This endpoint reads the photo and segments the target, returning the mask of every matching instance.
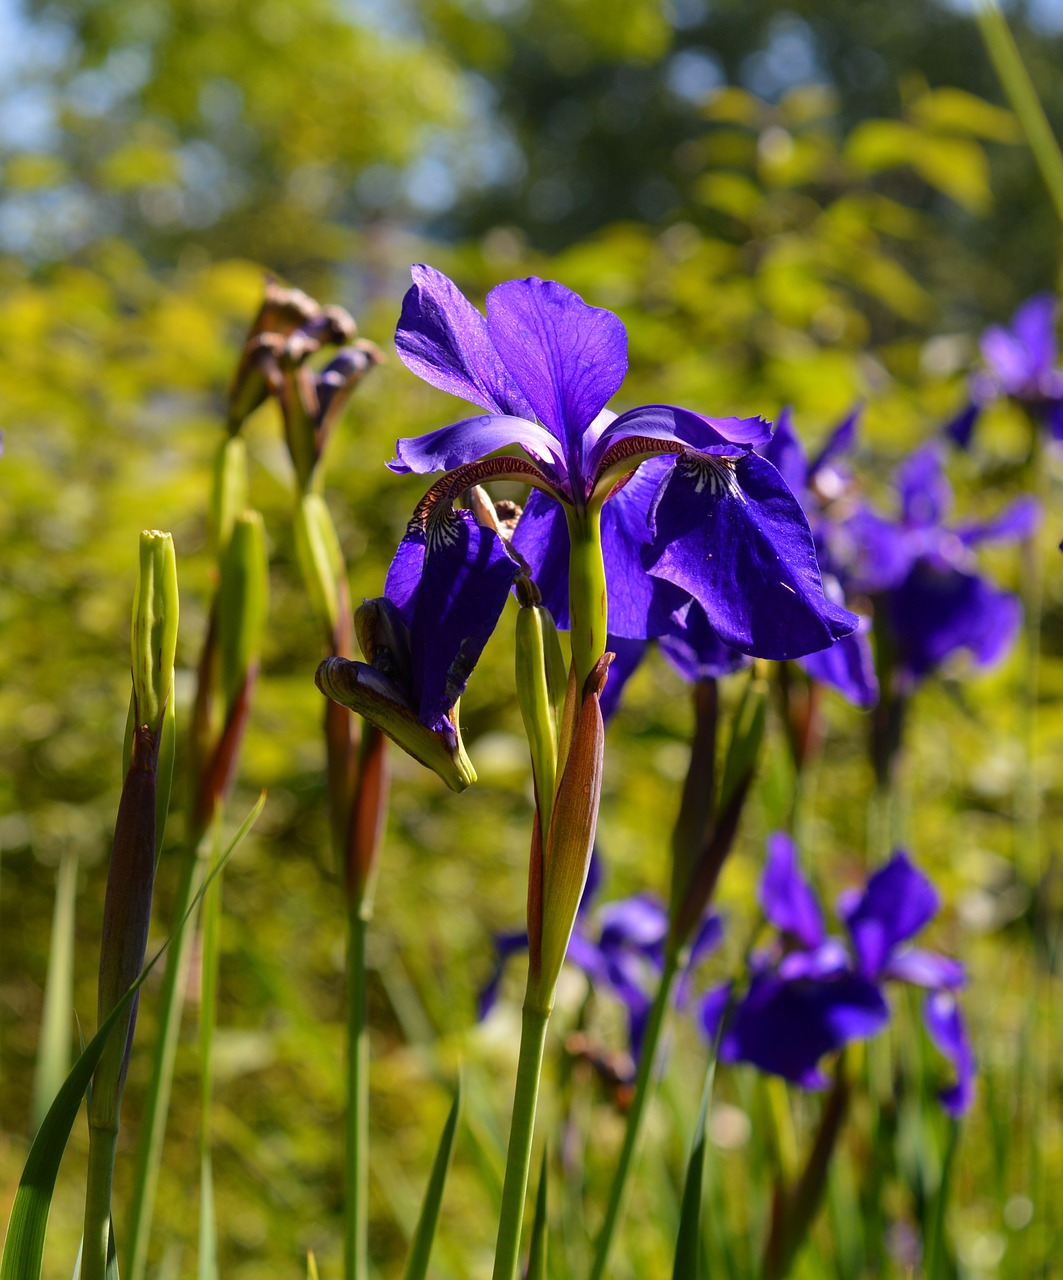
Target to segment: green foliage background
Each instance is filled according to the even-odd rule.
[[[3,80],[8,123],[0,133],[0,421],[7,437],[0,465],[0,1019],[0,1185],[5,1214],[25,1155],[56,865],[64,850],[79,856],[75,1009],[91,1025],[100,919],[128,690],[128,616],[140,528],[173,530],[182,592],[178,719],[187,712],[208,589],[204,506],[227,384],[267,270],[349,309],[387,351],[411,260],[431,260],[474,296],[518,273],[555,277],[625,319],[632,363],[621,403],[669,402],[772,417],[788,402],[812,445],[856,399],[867,403],[860,462],[870,493],[886,496],[888,467],[959,407],[981,328],[1057,277],[1059,230],[969,20],[934,4],[722,3],[436,0],[399,7],[318,0],[100,0],[95,4],[31,3],[16,21],[22,60]],[[264,786],[270,799],[252,840],[226,874],[215,1174],[226,1280],[302,1274],[308,1247],[336,1274],[341,1196],[336,1120],[342,1103],[342,893],[326,853],[316,632],[299,586],[288,522],[292,477],[270,405],[250,425],[253,501],[265,512],[272,551],[272,624],[232,822]],[[1021,792],[1023,654],[973,682],[958,668],[919,695],[905,784],[906,838],[947,899],[934,941],[971,965],[968,1010],[983,1071],[979,1105],[964,1129],[949,1224],[959,1274],[1027,1276],[1061,1244],[1060,989],[1047,952],[1057,929],[1063,762],[1063,590],[1058,461],[1051,463],[1043,551],[1047,569],[1037,773],[1044,809],[1042,869],[1016,863],[1015,797]],[[445,1203],[436,1275],[477,1276],[489,1265],[517,1021],[515,1000],[477,1028],[474,995],[490,969],[491,931],[520,924],[531,806],[503,624],[462,707],[480,785],[457,800],[399,755],[371,954],[373,1047],[372,1249],[384,1276],[397,1274],[460,1058],[466,1071],[466,1121]],[[391,354],[358,392],[329,453],[327,494],[351,568],[352,599],[373,595],[422,485],[384,470],[394,440],[452,420],[456,403],[417,382]],[[690,716],[678,681],[655,659],[640,672],[612,732],[601,832],[609,896],[666,886],[666,822],[676,806]],[[689,1026],[680,1026],[616,1274],[664,1275],[705,1054]],[[835,699],[805,853],[828,897],[864,873],[871,783],[862,717]],[[765,1092],[741,1071],[721,1078],[714,1150],[721,1231],[743,1276],[768,1196]],[[192,1273],[198,1109],[192,1018],[180,1057],[153,1254],[159,1277]],[[953,469],[963,516],[989,514],[1019,487],[1027,443],[1023,421],[998,406]],[[763,838],[784,807],[789,767],[776,737],[754,813],[721,888],[732,940],[704,976],[725,975],[750,918]],[[937,1186],[943,1135],[921,1111],[901,1107],[882,1205],[896,1236]],[[866,1114],[858,1109],[832,1198],[798,1274],[832,1276],[847,1248],[845,1205],[868,1161]],[[557,1049],[560,1096],[594,1131],[590,1171],[607,1169],[621,1126],[609,1096]],[[68,1275],[79,1235],[82,1147],[74,1143],[53,1216],[49,1275]],[[1017,18],[1019,40],[1058,132],[1063,119],[1059,40]],[[934,1073],[907,1007],[878,1071],[897,1059]],[[584,1189],[571,1186],[554,1254],[579,1258]],[[133,1054],[122,1153],[130,1151],[146,1060]],[[157,941],[163,939],[173,881],[165,852],[158,879]],[[619,1044],[618,1012],[590,1010],[594,1031]],[[1002,582],[1018,585],[1017,557],[1002,551],[990,559]],[[573,978],[561,1020],[581,1017],[582,986]],[[142,1000],[138,1042],[152,1035],[151,987]],[[808,1131],[816,1101],[797,1101],[797,1137]],[[1043,1006],[1037,1040],[1027,1041],[1030,1002]]]

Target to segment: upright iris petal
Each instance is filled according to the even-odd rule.
[[[801,874],[798,864],[796,845],[786,833],[778,832],[769,837],[766,862],[760,888],[760,900],[767,919],[780,930],[791,935],[810,950],[818,947],[826,940],[822,914],[811,887]]]
[[[588,428],[620,386],[627,371],[627,338],[623,325],[613,313],[586,305],[562,285],[549,281],[510,281],[493,289],[487,297],[488,327],[498,352],[544,426],[562,444],[568,466],[570,489],[577,502],[590,495],[584,470],[584,437]]]
[[[411,270],[414,284],[405,297],[396,335],[396,344],[401,359],[415,374],[436,387],[488,409],[491,413],[526,419],[533,418],[533,411],[496,351],[484,319],[445,275],[427,266],[415,265]]]
[[[842,909],[861,971],[870,977],[879,977],[897,947],[920,931],[937,913],[939,898],[928,878],[914,867],[904,853],[896,853],[888,864],[872,874],[860,899]]]

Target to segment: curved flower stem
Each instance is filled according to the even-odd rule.
[[[536,1007],[529,992],[522,1011],[522,1028],[512,1118],[493,1273],[493,1280],[513,1280],[517,1272],[521,1233],[529,1174],[537,1099],[550,1010]]]
[[[569,584],[572,660],[575,671],[577,692],[582,690],[585,681],[606,648],[608,622],[606,584],[600,529],[600,507],[592,507],[582,512],[566,507],[570,543]]]
[[[633,1099],[628,1114],[624,1143],[615,1170],[605,1217],[596,1242],[594,1262],[588,1280],[603,1280],[612,1242],[623,1208],[627,1183],[646,1105],[652,1090],[657,1049],[671,994],[680,965],[680,957],[676,948],[670,948],[666,956],[660,982],[648,1020],[641,1052]]]
[[[370,922],[371,910],[364,901],[353,897],[350,908],[348,935],[348,1067],[347,1080],[348,1102],[345,1136],[345,1280],[364,1280],[368,1273],[367,1237],[368,1233],[368,1122],[369,1100],[369,1049],[366,1011],[367,995],[366,941]]]

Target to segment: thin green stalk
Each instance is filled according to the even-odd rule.
[[[958,1145],[959,1125],[955,1120],[950,1120],[948,1136],[939,1185],[934,1205],[930,1236],[927,1246],[926,1280],[937,1280],[948,1275],[947,1256],[944,1244],[945,1222],[951,1184],[955,1153]]]
[[[535,1007],[527,997],[522,1012],[522,1028],[509,1143],[493,1274],[493,1280],[513,1280],[516,1275],[529,1174],[536,1107],[550,1010]]]
[[[118,1132],[117,1126],[107,1129],[90,1126],[87,1187],[86,1192],[83,1248],[80,1280],[106,1280],[108,1251],[110,1239],[111,1198]]]
[[[206,860],[194,853],[185,853],[174,909],[174,921],[188,920],[175,935],[168,952],[160,999],[159,1024],[137,1148],[132,1200],[129,1209],[127,1242],[128,1258],[127,1269],[130,1280],[145,1280],[149,1242],[173,1079],[175,1055],[182,1020],[192,945],[196,927],[194,902],[207,871]]]
[[[1024,613],[1025,675],[1023,694],[1023,723],[1024,767],[1019,798],[1020,866],[1036,890],[1040,888],[1044,871],[1040,837],[1040,798],[1037,763],[1037,733],[1044,585],[1044,565],[1035,531],[1021,543],[1021,593]],[[1041,424],[1030,418],[1031,441],[1029,457],[1026,466],[1026,489],[1034,495],[1041,511],[1049,510],[1049,485]]]
[[[1038,1209],[1048,1203],[1044,1162],[1037,1127],[1049,1104],[1047,1077],[1038,1071],[1038,1063],[1050,1061],[1049,1024],[1043,1010],[1051,1005],[1052,965],[1060,925],[1049,894],[1051,878],[1046,868],[1041,833],[1041,805],[1037,742],[1044,590],[1044,566],[1035,530],[1020,544],[1025,660],[1022,719],[1024,765],[1016,799],[1018,826],[1017,863],[1026,882],[1032,887],[1037,907],[1034,914],[1033,993],[1025,1007],[1023,1038],[1031,1053],[1020,1053],[1020,1060],[1029,1063],[1019,1091],[1020,1111],[1025,1111],[1025,1122],[1014,1145],[1029,1195]],[[1030,444],[1024,487],[1034,494],[1040,511],[1049,511],[1049,472],[1044,446],[1044,426],[1029,413]],[[1024,1267],[1029,1262],[1030,1236],[1024,1231],[1020,1248]],[[1045,955],[1041,964],[1037,952],[1039,940],[1043,940]]]
[[[1019,121],[1059,217],[1063,222],[1063,156],[1006,20],[994,0],[980,0],[975,10],[975,16],[986,48],[1005,93]]]
[[[679,969],[679,954],[671,947],[666,956],[664,968],[645,1031],[632,1103],[628,1112],[624,1143],[614,1172],[606,1213],[595,1245],[595,1257],[589,1280],[603,1280],[612,1242],[623,1208],[628,1180],[647,1102],[652,1092],[658,1044],[675,979]]]
[[[215,1280],[218,1274],[217,1255],[217,1241],[211,1147],[211,1121],[214,1082],[213,1041],[216,1022],[222,877],[219,872],[211,882],[205,894],[202,909],[202,940],[200,1020],[200,1215],[198,1280]],[[212,865],[216,865],[220,849],[220,809],[213,825],[215,835]]]
[[[345,1280],[365,1280],[368,1275],[368,1156],[369,1050],[367,1023],[367,985],[366,944],[371,914],[364,900],[352,899],[348,924],[348,1003],[347,1007],[348,1053],[346,1140],[345,1149]]]

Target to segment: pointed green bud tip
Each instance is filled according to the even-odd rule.
[[[460,793],[476,781],[476,773],[465,751],[461,738],[456,704],[450,720],[443,720],[444,729],[433,730],[421,723],[398,684],[386,674],[371,665],[333,656],[320,664],[315,677],[316,685],[324,695],[358,713],[375,725],[405,751],[438,775],[450,789]]]
[[[141,532],[139,570],[133,605],[131,653],[136,726],[147,725],[154,735],[160,732],[167,703],[172,692],[179,609],[175,551],[171,534],[152,530]]]

